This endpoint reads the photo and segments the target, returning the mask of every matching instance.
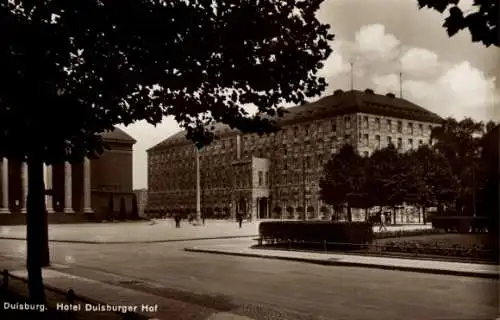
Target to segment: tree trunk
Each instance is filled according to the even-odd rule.
[[[418,207],[418,223],[420,224],[422,220],[421,219],[422,214],[423,210],[423,207]]]
[[[423,224],[426,224],[427,223],[426,218],[426,207],[423,207],[422,210],[422,218]]]
[[[394,226],[396,223],[396,207],[393,207],[392,214],[393,212],[393,216],[392,223]]]
[[[44,168],[42,159],[32,155],[28,160],[28,186],[27,209],[27,259],[28,283],[30,302],[36,304],[45,303],[45,296],[42,273],[42,267],[49,266],[50,264],[48,241],[48,219],[45,205]]]
[[[368,222],[368,215],[369,211],[368,213],[369,209],[367,208],[365,208],[365,222]]]

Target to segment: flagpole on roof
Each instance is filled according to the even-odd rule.
[[[354,63],[352,61],[348,64],[350,64],[350,90],[354,90]]]
[[[399,87],[400,98],[403,98],[403,75],[402,71],[400,71],[399,76]]]

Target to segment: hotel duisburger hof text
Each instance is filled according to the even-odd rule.
[[[201,209],[203,215],[223,214],[234,217],[237,212],[259,219],[284,217],[295,218],[305,211],[309,218],[323,218],[325,204],[319,199],[319,181],[323,173],[323,165],[346,143],[353,145],[360,154],[366,156],[375,150],[391,144],[403,152],[429,142],[431,129],[443,120],[437,115],[409,101],[396,97],[392,94],[376,94],[370,89],[363,91],[338,91],[315,102],[287,109],[287,113],[278,120],[281,130],[277,132],[260,136],[256,134],[244,134],[223,125],[216,125],[216,133],[219,138],[200,152]],[[178,212],[196,212],[196,156],[198,152],[190,141],[185,138],[185,132],[179,132],[148,150],[148,179],[149,189],[147,209],[151,212],[173,213]]]

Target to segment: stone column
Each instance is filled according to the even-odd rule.
[[[64,207],[63,212],[66,213],[74,213],[73,207],[72,204],[72,166],[69,162],[65,162],[64,167]]]
[[[21,204],[21,210],[20,208],[21,213],[27,213],[27,205],[28,185],[28,167],[27,162],[22,162],[21,165],[21,183],[22,187]]]
[[[2,196],[2,207],[0,207],[0,213],[2,214],[6,214],[10,213],[9,202],[9,176],[8,163],[8,159],[4,157],[3,159],[2,157],[2,173],[1,171],[2,179],[2,188],[1,192]]]
[[[48,190],[52,191],[53,187],[53,178],[52,171],[53,167],[50,165],[45,165],[44,163],[44,180],[45,188],[46,192]],[[46,208],[48,213],[54,213],[53,204],[53,200],[52,195],[50,195],[46,194],[45,196]]]
[[[87,158],[84,159],[83,168],[83,212],[86,213],[92,213],[93,211],[91,207],[91,179],[90,160]]]

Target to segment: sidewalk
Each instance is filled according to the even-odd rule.
[[[81,296],[90,298],[101,303],[100,307],[105,308],[109,306],[125,308],[129,310],[133,309],[137,313],[149,319],[165,320],[169,319],[188,320],[192,319],[203,320],[254,320],[251,318],[224,311],[219,311],[199,305],[177,300],[162,297],[136,290],[108,284],[87,278],[67,274],[47,267],[43,272],[44,281],[46,285],[67,291],[72,288],[77,296]],[[27,272],[23,270],[10,271],[14,275],[22,278],[27,279]],[[86,307],[85,303],[80,303],[82,313],[103,313],[96,310],[90,311],[84,311]],[[62,296],[59,303],[67,305],[66,301]]]
[[[173,219],[157,219],[152,221],[94,223],[76,224],[65,224],[49,225],[49,240],[55,242],[82,243],[96,244],[103,243],[112,244],[145,243],[214,239],[255,237],[259,234],[258,229],[261,221],[244,222],[240,229],[236,222],[227,220],[207,220],[203,226],[194,226],[185,221],[181,222],[181,228],[176,228]],[[17,226],[0,226],[0,239],[26,240],[26,226],[19,225]],[[407,230],[430,229],[431,225],[402,225],[398,226],[387,226],[388,231]],[[374,225],[374,231],[378,232],[379,227]]]
[[[388,257],[377,257],[345,254],[310,252],[305,252],[288,250],[256,249],[250,248],[257,243],[251,240],[246,241],[233,244],[207,245],[185,248],[185,251],[253,257],[293,261],[335,266],[341,266],[362,267],[406,271],[438,274],[499,279],[500,266],[467,263],[427,260],[394,258]]]

